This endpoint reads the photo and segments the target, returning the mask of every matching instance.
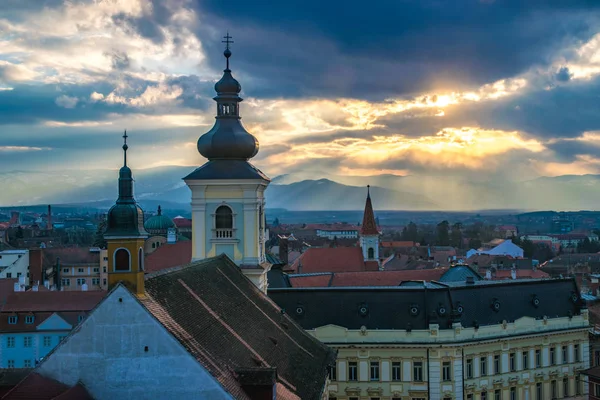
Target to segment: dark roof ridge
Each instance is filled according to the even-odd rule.
[[[288,274],[288,276],[292,278],[295,277],[302,277],[315,276],[332,275],[336,273],[332,272],[314,272],[312,273],[300,273]]]
[[[228,258],[225,254],[221,254],[214,257],[207,258],[200,260],[193,261],[187,264],[179,266],[169,268],[150,273],[145,275],[145,280],[147,280],[164,275],[174,272],[182,270],[193,267],[199,267],[205,265],[214,260],[217,260],[221,258],[228,259]]]
[[[275,288],[270,288],[269,291],[291,290],[295,291],[310,290],[322,290],[326,289],[342,291],[365,290],[388,290],[392,289],[397,290],[422,290],[426,288],[429,290],[446,290],[447,288],[458,289],[468,289],[476,287],[479,288],[492,286],[496,287],[506,285],[512,286],[516,284],[523,285],[536,283],[543,284],[549,284],[555,282],[573,282],[574,278],[569,277],[567,278],[540,279],[490,280],[477,281],[473,284],[467,284],[464,282],[446,282],[415,280],[409,280],[403,281],[400,283],[408,282],[423,283],[423,287],[413,286],[342,286],[320,287],[297,287]],[[441,287],[427,286],[428,282]]]

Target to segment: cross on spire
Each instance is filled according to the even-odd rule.
[[[123,137],[124,141],[124,143],[122,147],[124,151],[124,165],[128,165],[125,163],[127,162],[126,157],[126,153],[128,148],[127,141],[128,136],[125,129]]]
[[[231,52],[229,46],[230,44],[234,43],[231,36],[229,35],[228,30],[226,36],[222,37],[226,40],[221,41],[223,42],[221,43],[226,43],[226,48],[224,52],[224,56],[226,57],[226,69],[229,70],[229,57],[231,56]]]
[[[226,36],[223,37],[225,40],[221,42],[226,43],[226,47],[227,51],[229,48],[229,44],[234,43],[235,42],[230,39],[232,39],[227,30],[227,32]]]

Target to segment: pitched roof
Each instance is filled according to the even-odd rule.
[[[192,221],[189,219],[182,217],[175,217],[173,220],[177,228],[191,228],[192,226]]]
[[[330,286],[334,273],[329,273],[307,274],[289,275],[288,277],[291,287],[326,287]]]
[[[0,304],[4,303],[6,298],[11,294],[14,293],[14,284],[18,282],[18,278],[4,278],[0,279]]]
[[[99,251],[91,252],[89,247],[66,247],[64,248],[48,248],[43,250],[46,259],[51,265],[55,265],[57,258],[60,258],[60,264],[64,265],[75,264],[100,264],[100,255]]]
[[[99,290],[97,291],[40,291],[14,292],[7,297],[6,302],[2,307],[1,312],[53,312],[76,311],[88,311],[94,308],[107,293]]]
[[[416,242],[410,241],[382,241],[381,244],[382,247],[387,248],[408,247],[413,247],[418,246],[420,245]]]
[[[550,278],[549,274],[543,271],[539,270],[534,270],[516,269],[516,273],[517,279],[537,279]],[[493,280],[511,279],[511,270],[497,270],[493,275]]]
[[[207,369],[238,399],[237,393],[241,393],[238,380],[232,380],[230,371],[241,368],[276,368],[279,383],[300,398],[308,400],[321,398],[327,375],[327,368],[335,359],[335,353],[303,330],[252,283],[231,260],[224,255],[195,262],[187,266],[150,274],[146,278],[146,288],[147,298],[141,302],[182,344]]]
[[[93,400],[85,388],[80,384],[70,387],[60,382],[43,376],[35,372],[33,372],[28,375],[17,385],[4,396],[1,398],[8,400],[52,400]]]
[[[179,266],[185,265],[190,263],[192,258],[192,241],[179,241],[172,244],[164,244],[147,256],[145,258],[145,272],[150,273]]]
[[[379,233],[375,219],[374,213],[370,196],[370,193],[368,193],[365,205],[363,220],[361,227],[361,235],[378,235]]]
[[[364,270],[364,261],[362,251],[359,247],[335,247],[331,248],[309,248],[298,258],[293,263],[290,267],[294,270],[301,273],[326,272],[338,272],[359,271]]]
[[[314,287],[356,287],[379,286],[398,286],[401,282],[410,281],[433,281],[440,280],[448,270],[447,268],[441,268],[439,269],[413,270],[395,271],[371,271],[349,272],[326,273],[304,274],[290,274],[288,277],[291,287],[305,288]]]

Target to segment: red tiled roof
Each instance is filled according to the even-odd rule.
[[[100,264],[100,252],[91,252],[89,247],[69,247],[67,248],[48,248],[43,250],[48,260],[54,265],[57,258],[60,258],[60,262],[62,265],[81,264]]]
[[[331,286],[343,287],[354,286],[396,286],[405,281],[421,280],[426,281],[439,280],[443,274],[447,271],[447,268],[440,268],[438,269],[408,270],[400,271],[372,271],[354,272],[338,273],[334,274],[333,280]]]
[[[381,244],[382,247],[387,248],[408,247],[414,247],[419,246],[419,244],[415,242],[411,241],[382,241]]]
[[[361,234],[366,235],[378,235],[379,233],[376,223],[374,213],[370,196],[370,194],[368,194],[366,201],[361,229]]]
[[[300,276],[288,275],[289,281],[292,287],[328,287],[331,281],[333,273],[327,273],[320,275],[302,275]]]
[[[51,400],[94,400],[93,398],[82,384],[78,383],[78,384],[70,388],[66,391],[60,395]]]
[[[2,307],[1,312],[53,312],[76,311],[88,311],[94,308],[107,293],[99,290],[97,291],[40,291],[14,292],[7,297],[6,302]]]
[[[549,278],[550,276],[549,274],[543,271],[539,270],[535,270],[516,269],[517,279],[536,279]],[[497,270],[495,273],[495,277],[491,278],[494,280],[500,280],[511,279],[511,270]]]
[[[292,269],[300,273],[329,272],[335,272],[358,271],[364,270],[364,261],[361,248],[355,247],[335,247],[331,248],[308,248],[292,265]]]
[[[426,281],[439,280],[449,268],[439,268],[437,269],[409,270],[399,271],[371,271],[349,272],[341,272],[319,275],[302,275],[298,276],[292,275],[288,276],[290,283],[293,287],[342,287],[365,286],[398,286],[401,282],[408,281]]]
[[[175,224],[177,228],[191,228],[192,226],[192,222],[190,219],[184,218],[174,218],[173,221]]]
[[[190,263],[192,258],[192,241],[179,241],[172,244],[165,244],[161,246],[145,258],[145,272],[150,273],[174,267],[185,265]]]
[[[0,279],[0,304],[4,303],[5,299],[11,294],[14,293],[14,284],[18,282],[18,278],[4,278]]]
[[[2,398],[8,400],[49,400],[55,398],[69,389],[68,386],[57,381],[43,376],[35,372],[32,372]]]

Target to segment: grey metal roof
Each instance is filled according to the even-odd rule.
[[[456,265],[443,274],[439,281],[442,282],[465,282],[467,277],[473,277],[474,281],[479,281],[483,279],[477,272],[470,267],[466,265]]]
[[[248,162],[243,160],[213,160],[206,163],[182,179],[187,180],[203,180],[236,179],[260,179],[270,182],[270,179],[261,171]]]
[[[453,322],[461,322],[462,326],[468,327],[498,324],[505,320],[511,322],[524,316],[535,318],[552,317],[565,317],[579,314],[583,305],[574,279],[546,279],[542,280],[495,281],[477,281],[471,285],[461,282],[431,282],[426,285],[414,286],[388,287],[282,288],[269,289],[268,294],[279,306],[287,310],[292,317],[305,329],[310,329],[331,324],[357,330],[363,325],[370,329],[427,329],[430,323],[438,323],[442,329],[450,329]],[[359,312],[363,305],[367,305],[368,312],[365,316]],[[302,306],[303,313],[296,314],[297,306]],[[453,316],[452,310],[459,310],[463,311]],[[419,311],[415,314],[410,311],[415,307]],[[498,309],[494,308],[495,303],[499,304]]]

